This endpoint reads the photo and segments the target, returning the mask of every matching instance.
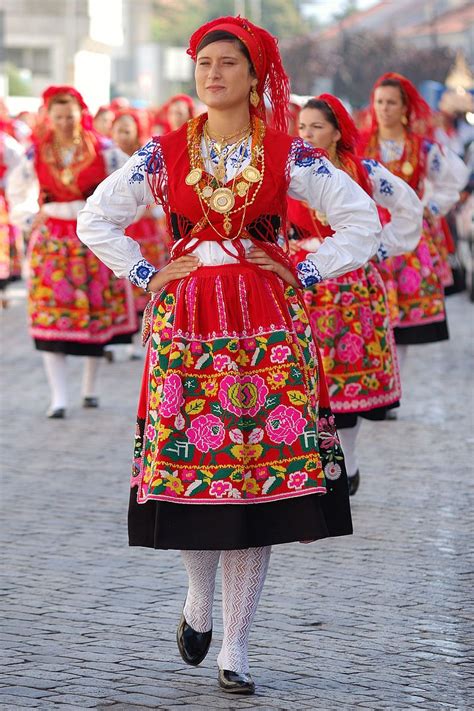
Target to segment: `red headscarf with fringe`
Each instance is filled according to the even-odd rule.
[[[289,79],[283,67],[278,47],[278,40],[265,30],[255,25],[245,18],[229,16],[215,19],[207,23],[194,32],[190,39],[190,43],[187,52],[195,62],[197,57],[198,47],[207,34],[216,31],[226,31],[241,41],[248,51],[258,79],[257,92],[261,98],[258,107],[250,106],[250,111],[266,122],[265,105],[264,96],[266,95],[270,103],[273,119],[273,124],[276,129],[286,132],[288,124],[288,106],[290,98],[290,86]]]
[[[66,95],[75,99],[81,109],[82,114],[81,123],[84,129],[88,130],[92,130],[92,118],[87,105],[80,92],[73,87],[68,85],[54,85],[47,88],[42,95],[43,104],[47,110],[49,108],[52,98],[59,95]]]
[[[349,169],[349,173],[355,173],[355,178],[359,185],[372,197],[372,188],[365,169],[362,165],[360,160],[356,155],[356,150],[360,137],[359,132],[354,121],[340,100],[331,94],[325,93],[314,98],[320,101],[324,102],[330,109],[336,121],[341,137],[337,144],[337,152],[343,165],[347,165]]]
[[[416,133],[421,133],[413,126],[417,122],[423,122],[428,127],[431,121],[432,112],[430,107],[420,94],[412,82],[402,75],[394,72],[389,72],[382,75],[375,83],[371,95],[370,109],[371,113],[371,133],[378,131],[378,125],[374,108],[375,90],[380,87],[383,82],[387,80],[395,81],[400,87],[403,99],[407,107],[407,112],[408,128]]]

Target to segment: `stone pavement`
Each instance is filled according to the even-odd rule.
[[[0,705],[8,709],[109,709],[116,711],[142,709],[313,709],[347,711],[354,709],[473,709],[472,628],[473,611],[472,546],[472,390],[467,389],[472,373],[472,308],[464,294],[449,298],[451,341],[412,349],[406,363],[405,398],[397,423],[364,423],[361,433],[361,488],[352,502],[356,536],[308,545],[294,544],[276,547],[251,639],[251,668],[259,689],[255,697],[229,698],[217,689],[215,661],[221,635],[219,597],[216,601],[215,639],[207,659],[198,670],[183,665],[175,646],[175,630],[185,595],[185,575],[177,553],[127,548],[126,519],[129,465],[141,363],[125,361],[102,365],[101,409],[89,411],[79,408],[80,362],[70,360],[72,400],[67,421],[46,421],[47,389],[39,355],[33,349],[27,335],[21,286],[11,290],[19,296],[3,314],[2,379],[2,516],[1,520],[2,598]]]

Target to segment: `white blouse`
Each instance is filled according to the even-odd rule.
[[[30,224],[40,209],[39,199],[40,195],[40,188],[35,169],[35,149],[32,145],[24,154],[18,163],[8,176],[6,191],[8,201],[11,207],[11,216],[12,222],[22,229],[27,230]],[[80,199],[67,202],[49,202],[42,205],[42,210],[47,216],[59,219],[72,220],[76,219],[79,212],[85,205],[85,200]],[[107,176],[127,162],[128,156],[107,139],[103,138],[102,154],[104,159]]]
[[[337,169],[326,159],[308,155],[308,146],[299,139],[294,139],[289,155],[289,194],[296,199],[307,201],[313,208],[326,214],[335,232],[334,236],[325,240],[316,253],[308,256],[322,278],[334,277],[362,266],[376,253],[380,240],[381,228],[375,204],[363,190],[343,172]],[[154,201],[146,176],[147,162],[157,147],[155,138],[132,156],[123,167],[101,183],[78,215],[78,236],[118,277],[129,277],[139,262],[143,260],[138,243],[124,235],[124,230],[133,221],[138,207]],[[220,243],[206,240],[195,247],[194,253],[204,265],[218,265],[238,261],[223,250]],[[230,180],[251,161],[251,138],[248,143],[242,146],[241,152],[225,158],[226,180]],[[210,160],[216,165],[218,158],[212,151],[209,157],[203,140],[201,147],[205,168],[211,170]],[[226,249],[236,254],[233,243],[227,240],[223,243]],[[241,239],[246,251],[252,246],[250,240]]]

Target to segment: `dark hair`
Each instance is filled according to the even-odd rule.
[[[307,109],[314,109],[318,110],[323,114],[325,118],[336,130],[340,130],[340,127],[336,118],[331,108],[325,101],[318,99],[309,99],[303,107],[302,110]]]
[[[214,30],[205,35],[198,46],[196,52],[196,56],[207,46],[215,42],[224,41],[232,42],[236,47],[246,58],[249,64],[249,71],[252,76],[256,76],[256,74],[248,49],[242,41],[234,35],[229,32],[222,30]]]
[[[61,94],[56,94],[52,96],[49,100],[47,104],[47,110],[49,111],[53,105],[58,105],[56,104],[62,105],[75,104],[81,111],[81,107],[76,97],[70,94],[66,93],[59,93]]]
[[[401,96],[402,102],[405,106],[408,106],[408,100],[404,89],[400,82],[395,79],[388,78],[383,80],[378,84],[376,88],[384,87],[388,87],[397,88],[399,91]]]

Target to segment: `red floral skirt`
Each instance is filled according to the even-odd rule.
[[[130,284],[126,280],[116,278],[77,237],[75,221],[49,218],[41,229],[34,232],[29,243],[29,263],[30,269],[28,307],[31,335],[39,341],[51,341],[72,342],[80,344],[106,344],[118,336],[134,333],[138,327]]]
[[[138,502],[153,499],[187,503],[255,503],[326,492],[328,479],[336,479],[341,473],[342,454],[332,418],[319,418],[319,408],[329,406],[327,391],[306,309],[298,292],[273,275],[254,268],[240,265],[201,268],[188,278],[170,283],[149,306],[150,342],[145,367],[138,416],[144,423],[143,432],[137,432],[135,465],[131,484],[138,487]]]
[[[139,220],[128,227],[125,234],[139,243],[143,257],[151,264],[159,269],[166,264],[169,258],[169,238],[165,227],[157,220],[151,216],[146,215]],[[136,311],[141,314],[145,309],[150,299],[150,295],[145,292],[140,288],[132,286]]]
[[[332,409],[336,413],[350,413],[365,412],[389,406],[397,402],[401,395],[400,379],[394,338],[390,321],[387,298],[382,279],[375,266],[370,263],[364,267],[334,279],[324,281],[305,292],[305,301],[309,311],[312,326],[322,356]]]
[[[439,322],[445,321],[444,289],[440,277],[440,255],[431,230],[425,220],[422,236],[415,251],[392,258],[393,273],[397,281],[398,302],[399,314],[398,328],[402,329],[427,325]]]
[[[9,222],[8,207],[5,199],[0,191],[0,282],[4,283],[21,278],[22,240],[20,230]]]

